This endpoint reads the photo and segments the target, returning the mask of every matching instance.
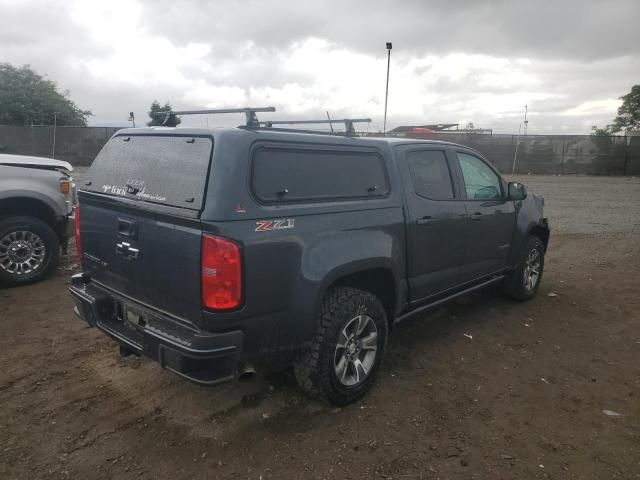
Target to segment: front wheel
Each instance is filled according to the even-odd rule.
[[[378,370],[385,348],[388,331],[386,313],[380,301],[373,295],[364,291],[347,287],[338,287],[331,290],[324,299],[318,322],[318,329],[310,347],[299,356],[294,364],[296,378],[302,389],[312,396],[326,400],[338,406],[347,405],[362,397],[370,387]]]
[[[19,285],[39,281],[51,272],[57,264],[59,256],[59,241],[54,231],[47,224],[36,218],[25,216],[16,216],[0,220],[0,284],[11,285]]]
[[[503,287],[504,293],[515,300],[524,301],[528,300],[534,297],[540,284],[544,268],[544,262],[545,248],[543,243],[538,237],[530,236],[525,246],[518,259],[513,271],[505,280]]]

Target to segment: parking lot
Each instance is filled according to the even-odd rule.
[[[517,178],[545,197],[552,233],[544,278],[538,296],[530,303],[512,303],[492,291],[466,298],[396,327],[377,384],[362,402],[340,409],[304,398],[288,371],[249,383],[207,388],[194,385],[144,360],[121,360],[114,343],[96,330],[88,328],[74,316],[67,291],[68,277],[78,265],[73,256],[66,260],[53,278],[35,285],[0,292],[0,478],[33,479],[133,478],[144,479],[280,478],[509,479],[513,478],[622,479],[640,478],[640,183],[639,178],[526,176]]]

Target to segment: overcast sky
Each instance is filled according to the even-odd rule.
[[[385,41],[393,41],[387,125],[473,122],[476,127],[492,128],[497,132],[517,132],[525,104],[529,106],[529,133],[589,133],[591,125],[604,126],[614,118],[620,97],[640,82],[640,1],[535,0],[393,1],[217,0],[213,1],[137,0],[64,0],[0,0],[0,62],[29,65],[57,82],[81,108],[94,111],[90,123],[126,125],[127,112],[133,110],[139,120],[144,120],[151,100],[170,101],[175,109],[275,105],[279,113],[263,114],[263,118],[323,118],[327,109],[332,116],[372,116],[371,131],[382,127],[386,65]],[[209,119],[209,123],[240,124],[241,117]],[[206,122],[201,118],[187,121],[194,124]]]

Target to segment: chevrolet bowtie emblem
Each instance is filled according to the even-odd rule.
[[[121,242],[116,244],[116,253],[122,256],[127,259],[137,259],[140,252],[139,249],[131,247],[130,243],[125,242]]]

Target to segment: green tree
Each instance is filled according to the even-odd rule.
[[[55,114],[57,124],[63,126],[85,126],[88,116],[93,115],[90,111],[80,109],[69,97],[69,91],[59,92],[56,83],[37,73],[28,64],[21,67],[15,67],[7,63],[0,63],[0,124],[6,124],[10,125],[53,124]]]
[[[609,125],[604,128],[595,130],[592,136],[591,140],[593,144],[597,147],[599,155],[608,155],[610,151],[612,143],[612,135],[615,135],[611,130]]]
[[[634,85],[628,94],[619,98],[624,101],[618,109],[618,115],[614,120],[612,126],[612,132],[619,132],[623,130],[640,130],[640,85]]]
[[[610,129],[608,125],[607,127],[603,128],[599,128],[594,131],[593,131],[592,135],[594,136],[601,137],[606,137],[612,135],[613,132]]]
[[[181,123],[181,119],[172,113],[170,114],[168,118],[165,123],[166,116],[166,112],[172,112],[172,108],[169,102],[166,102],[162,107],[156,99],[151,104],[148,114],[151,120],[146,124],[149,126],[165,126],[174,127]]]

